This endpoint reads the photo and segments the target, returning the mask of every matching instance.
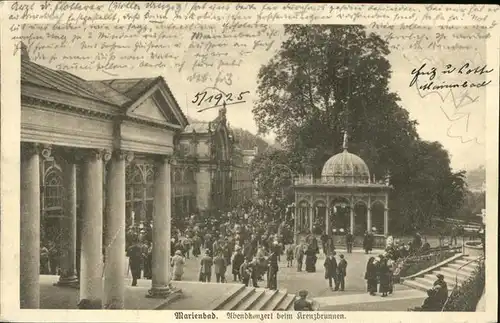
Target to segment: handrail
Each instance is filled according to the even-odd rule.
[[[453,293],[458,287],[458,274],[461,269],[471,263],[476,262],[480,262],[484,260],[485,258],[485,256],[484,255],[474,259],[473,259],[467,262],[459,267],[456,272],[455,279],[455,284],[452,290],[449,294],[446,300],[441,309],[441,312],[443,312],[447,304]]]

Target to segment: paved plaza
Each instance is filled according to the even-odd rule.
[[[285,289],[290,293],[297,293],[302,289],[308,290],[310,297],[319,302],[322,310],[367,310],[406,311],[408,307],[412,307],[421,305],[426,295],[420,291],[414,290],[402,285],[395,285],[395,292],[387,297],[371,296],[366,292],[366,281],[364,277],[367,260],[371,255],[367,255],[360,249],[355,249],[350,255],[343,250],[337,250],[337,255],[344,254],[348,263],[345,292],[334,292],[328,286],[328,282],[324,277],[324,271],[323,264],[325,257],[322,253],[319,255],[315,273],[302,272],[297,272],[295,264],[293,268],[287,268],[285,257],[281,256],[280,266],[278,274],[278,289]],[[186,262],[183,280],[188,281],[197,281],[198,275],[200,258],[191,257]],[[226,276],[228,282],[233,282],[229,267]],[[374,250],[372,255],[380,254],[383,250]],[[266,281],[259,282],[259,287],[265,287]]]

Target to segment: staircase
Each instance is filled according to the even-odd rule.
[[[433,284],[436,280],[436,275],[441,273],[444,277],[444,279],[448,286],[448,291],[451,292],[457,280],[458,284],[460,285],[471,277],[478,265],[478,262],[469,262],[478,258],[476,257],[462,256],[419,277],[420,276],[405,279],[402,284],[409,287],[420,290],[425,291],[432,288]]]
[[[296,296],[292,294],[288,294],[287,290],[272,290],[261,288],[247,287],[243,287],[215,307],[214,310],[231,311],[271,311],[280,310],[289,311],[293,310],[294,301]]]

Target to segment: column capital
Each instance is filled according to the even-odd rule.
[[[30,157],[36,154],[40,155],[46,159],[51,157],[52,149],[51,145],[46,145],[38,143],[30,142],[22,142],[21,145],[21,157]]]
[[[94,161],[101,160],[105,162],[109,161],[111,159],[112,153],[110,150],[102,149],[82,149],[77,151],[77,153],[75,157],[76,158],[80,160],[87,160]]]
[[[110,158],[118,160],[124,160],[128,163],[131,163],[135,157],[133,152],[119,149],[115,150],[114,150],[111,155]]]
[[[162,164],[163,164],[167,163],[172,165],[176,165],[176,158],[172,155],[155,155],[154,158],[155,162]]]

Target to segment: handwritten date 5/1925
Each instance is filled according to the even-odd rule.
[[[246,102],[244,99],[246,94],[250,93],[250,91],[245,91],[234,93],[229,92],[225,93],[215,88],[216,91],[210,93],[206,90],[196,93],[192,101],[190,101],[200,107],[205,104],[209,104],[209,107],[199,110],[199,112],[212,108],[220,106],[224,103],[227,105],[242,103]]]

